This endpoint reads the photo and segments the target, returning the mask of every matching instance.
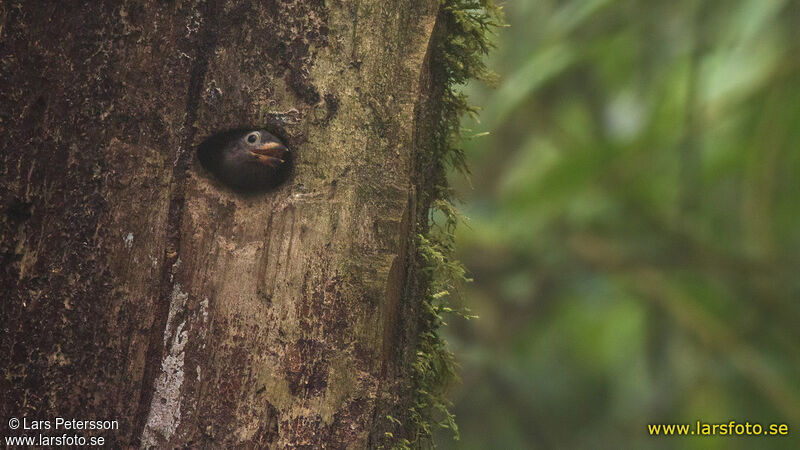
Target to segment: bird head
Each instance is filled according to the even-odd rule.
[[[289,173],[291,155],[286,146],[276,137],[268,131],[261,129],[237,129],[216,134],[205,140],[198,148],[198,156],[201,163],[206,169],[231,187],[241,190],[265,190],[276,186],[284,180]]]

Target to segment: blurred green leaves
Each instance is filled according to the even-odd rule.
[[[451,325],[451,339],[465,369],[454,409],[463,435],[457,448],[753,448],[797,448],[800,437],[800,88],[800,3],[775,0],[570,0],[511,0],[504,6],[510,27],[501,31],[489,67],[502,74],[497,90],[468,85],[469,98],[483,109],[480,123],[469,121],[464,127],[490,135],[467,141],[464,148],[472,170],[471,183],[452,177],[470,226],[457,230],[460,257],[475,278],[462,301],[482,319]],[[793,433],[787,438],[651,439],[646,434],[646,423],[723,422],[733,420],[763,423],[788,422]]]

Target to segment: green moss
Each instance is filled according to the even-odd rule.
[[[434,126],[430,133],[429,151],[419,156],[418,167],[424,168],[421,183],[420,213],[425,219],[417,236],[417,260],[422,272],[423,297],[419,314],[419,333],[412,371],[416,397],[414,405],[409,412],[410,432],[407,439],[398,440],[387,433],[388,440],[394,448],[433,447],[432,434],[435,427],[450,429],[458,440],[458,428],[446,397],[447,389],[456,378],[454,357],[440,333],[446,315],[453,313],[468,317],[463,311],[456,311],[448,305],[448,299],[458,286],[467,280],[465,268],[454,257],[454,229],[460,220],[452,201],[452,193],[447,181],[447,172],[453,170],[467,175],[468,170],[460,143],[460,120],[465,114],[476,115],[477,109],[469,105],[461,87],[471,79],[494,83],[494,75],[486,68],[484,57],[492,47],[491,36],[495,28],[502,26],[502,10],[491,0],[443,0],[438,19],[439,33],[434,35],[435,46],[432,50],[430,64],[432,80],[434,84],[433,113]],[[387,420],[399,425],[398,419],[387,416]]]

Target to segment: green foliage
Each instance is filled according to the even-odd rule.
[[[462,288],[462,299],[482,320],[447,327],[447,339],[458,351],[463,380],[452,396],[462,435],[459,448],[797,448],[798,437],[650,439],[645,424],[740,421],[800,424],[800,283],[797,276],[800,248],[800,65],[797,58],[800,3],[783,0],[516,0],[506,5],[510,27],[500,34],[488,64],[503,75],[498,90],[469,85],[470,100],[483,107],[480,124],[466,124],[491,136],[463,145],[472,170],[471,185],[453,177],[453,190],[464,199],[471,227],[457,227],[458,254],[476,280]]]

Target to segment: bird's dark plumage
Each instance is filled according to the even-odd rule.
[[[198,148],[198,158],[203,167],[229,186],[239,191],[264,191],[275,187],[287,179],[291,169],[292,155],[284,144],[270,132],[262,129],[234,129],[213,135],[201,143]]]

